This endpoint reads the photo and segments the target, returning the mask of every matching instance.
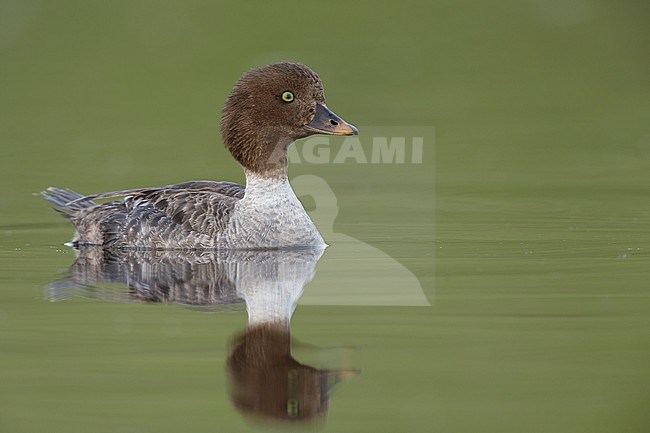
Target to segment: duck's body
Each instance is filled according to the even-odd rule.
[[[77,230],[72,242],[74,246],[85,245],[98,245],[115,248],[160,249],[270,248],[324,245],[324,241],[292,190],[288,180],[254,179],[247,181],[247,187],[229,182],[197,181],[155,188],[111,192],[85,197],[72,192],[50,188],[43,194],[45,198],[59,207],[61,213],[69,219]],[[95,198],[125,197],[120,200],[97,204]]]
[[[247,187],[229,182],[197,181],[156,188],[135,189],[83,196],[68,190],[50,188],[41,195],[56,206],[57,210],[72,222],[76,230],[72,243],[76,245],[100,245],[106,247],[148,249],[280,248],[304,246],[324,246],[324,241],[291,188],[287,175],[287,147],[296,139],[316,133],[347,135],[356,133],[356,129],[330,112],[325,105],[319,78],[303,65],[282,63],[250,71],[236,85],[226,104],[222,124],[222,134],[226,146],[246,171]],[[94,199],[124,197],[119,200],[97,204]],[[277,96],[282,98],[278,105]]]

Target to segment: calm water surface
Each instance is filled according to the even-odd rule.
[[[447,3],[333,3],[326,17],[320,4],[246,8],[239,2],[164,2],[22,2],[0,1],[0,142],[0,432],[252,432],[267,423],[250,417],[251,395],[292,419],[311,413],[320,421],[309,426],[332,432],[650,432],[650,290],[650,128],[647,4],[527,1]],[[294,163],[290,169],[295,188],[330,246],[317,261],[264,259],[263,287],[288,288],[272,300],[245,295],[255,287],[255,261],[228,257],[82,257],[63,245],[73,235],[70,226],[32,194],[52,185],[89,193],[202,179],[243,181],[243,174],[220,144],[217,128],[220,107],[235,80],[248,67],[291,58],[308,64],[323,77],[330,108],[360,128],[361,148],[370,153],[374,134],[409,130],[425,139],[421,163],[364,163],[352,158],[340,163]],[[280,328],[252,326],[245,307],[254,308],[253,318],[282,318]],[[343,143],[331,141],[332,156]]]
[[[488,205],[482,193],[450,199],[445,212],[458,210],[453,222],[440,211],[434,261],[426,224],[409,228],[423,237],[420,241],[397,242],[394,235],[372,237],[380,248],[394,247],[393,258],[368,244],[361,256],[358,245],[332,244],[315,267],[314,280],[305,287],[290,324],[294,347],[283,359],[307,368],[317,386],[301,398],[323,404],[317,416],[329,431],[430,431],[431,425],[442,431],[575,431],[616,431],[618,425],[642,426],[645,422],[648,375],[648,339],[647,244],[639,239],[639,222],[629,218],[525,215],[538,199],[523,198],[521,207],[511,204],[506,218],[495,208],[481,213],[481,218],[462,218],[473,205],[480,209]],[[129,258],[106,263],[106,257],[79,256],[59,242],[68,239],[72,231],[33,196],[16,200],[35,201],[41,223],[17,223],[2,227],[2,299],[0,321],[2,328],[2,431],[85,431],[89,425],[102,425],[102,431],[171,431],[180,429],[244,431],[260,424],[249,420],[232,384],[232,351],[251,328],[237,284],[252,288],[256,270],[222,258],[218,267],[212,257],[193,262],[184,257]],[[374,275],[392,262],[399,264],[388,273],[397,277],[387,285]],[[284,389],[293,367],[280,366],[285,379],[268,387]],[[289,341],[283,332],[262,338],[281,346]],[[309,269],[300,281],[275,283],[293,290],[312,276]],[[223,281],[224,269],[239,269],[241,279]],[[282,410],[287,408],[287,394],[268,396]],[[345,380],[328,379],[327,372],[344,371]],[[414,285],[408,274],[415,275],[422,286]]]

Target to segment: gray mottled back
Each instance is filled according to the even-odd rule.
[[[77,230],[72,243],[79,244],[98,245],[115,248],[168,249],[198,249],[215,248],[217,238],[226,229],[235,205],[244,195],[244,186],[226,182],[196,181],[156,188],[128,190],[85,196],[52,188],[42,194],[47,200],[56,205],[58,212],[68,217]],[[112,197],[123,197],[125,199],[99,204],[93,200]]]

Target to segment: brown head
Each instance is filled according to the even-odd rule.
[[[271,177],[281,177],[286,175],[287,163],[287,148],[295,140],[315,134],[344,135],[357,135],[357,129],[334,114],[326,107],[322,84],[318,75],[302,64],[282,62],[251,70],[242,76],[236,84],[226,102],[223,112],[221,127],[222,138],[226,147],[237,161],[246,169],[261,175]]]
[[[326,418],[331,391],[338,383],[358,376],[358,370],[350,369],[333,370],[316,368],[299,363],[291,356],[291,337],[287,324],[266,323],[248,327],[244,333],[235,339],[226,363],[230,397],[236,408],[251,422],[285,421],[294,422],[309,421],[322,422]]]

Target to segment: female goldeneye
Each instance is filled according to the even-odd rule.
[[[358,130],[327,109],[321,82],[317,74],[302,64],[283,62],[251,70],[240,78],[226,101],[221,122],[221,136],[226,147],[243,168],[246,176],[246,187],[229,182],[195,181],[161,187],[127,190],[84,196],[71,191],[51,187],[40,194],[61,214],[70,220],[76,230],[71,246],[92,245],[115,248],[156,249],[212,249],[219,248],[258,249],[324,245],[324,241],[291,188],[287,175],[287,148],[294,141],[314,134],[357,135]],[[115,198],[124,197],[120,200],[97,204],[93,200],[100,198]]]

